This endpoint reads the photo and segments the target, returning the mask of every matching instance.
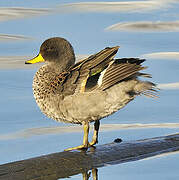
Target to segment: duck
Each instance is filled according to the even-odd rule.
[[[42,62],[44,63],[35,74],[33,80],[33,93],[37,104],[42,112],[48,117],[60,122],[62,122],[82,125],[84,133],[82,145],[66,149],[68,151],[78,149],[87,149],[98,143],[98,137],[100,124],[100,120],[114,113],[124,107],[137,96],[142,95],[153,98],[157,97],[156,92],[156,86],[153,82],[141,80],[141,77],[151,78],[150,74],[139,72],[142,70],[146,69],[147,67],[141,65],[146,59],[134,58],[122,58],[116,59],[114,58],[118,51],[119,46],[107,47],[100,51],[82,60],[75,62],[75,55],[73,47],[69,41],[61,37],[53,37],[44,41],[40,47],[40,51],[36,57],[25,62],[25,64],[32,64]],[[88,137],[90,125],[94,121],[94,130],[92,139],[90,143]]]

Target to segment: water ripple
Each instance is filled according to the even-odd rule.
[[[46,127],[34,128],[26,129],[22,131],[14,132],[16,133],[2,134],[0,136],[0,140],[7,140],[21,138],[28,138],[33,136],[44,135],[62,134],[65,133],[77,133],[82,132],[82,127],[80,126],[57,126],[55,127]],[[110,131],[121,130],[136,129],[155,128],[179,128],[179,123],[164,123],[146,124],[142,124],[138,123],[140,124],[102,124],[100,128],[101,131]]]

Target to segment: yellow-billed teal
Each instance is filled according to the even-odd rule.
[[[55,37],[46,40],[42,43],[39,54],[34,59],[26,61],[26,64],[31,64],[45,61],[45,63],[35,74],[33,82],[33,90],[36,101],[42,112],[50,118],[55,120],[69,123],[80,124],[84,126],[84,130],[83,145],[71,148],[67,150],[86,148],[96,144],[98,141],[98,132],[100,124],[99,120],[117,111],[123,107],[137,96],[142,94],[151,97],[155,97],[155,84],[148,81],[143,81],[138,79],[139,76],[150,77],[150,75],[148,74],[138,72],[146,68],[140,65],[146,60],[137,58],[131,58],[113,59],[118,50],[119,46],[113,47],[108,47],[97,53],[75,64],[75,54],[72,46],[65,38]],[[94,122],[94,134],[91,142],[88,141],[89,125],[90,122]]]

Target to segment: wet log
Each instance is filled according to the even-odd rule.
[[[117,164],[146,158],[165,153],[177,151],[179,150],[179,134],[175,134],[167,136],[153,138],[134,141],[120,142],[120,139],[116,139],[115,142],[107,144],[101,145],[96,146],[96,148],[91,148],[86,151],[77,151],[77,150],[65,152],[61,152],[38,157],[20,161],[0,165],[0,180],[42,180],[46,179],[51,180],[56,180],[60,178],[65,178],[77,174],[85,172],[88,170],[98,168],[106,165],[107,164]]]

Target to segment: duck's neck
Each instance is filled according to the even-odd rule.
[[[63,63],[63,64],[51,62],[46,64],[45,66],[47,67],[52,71],[57,74],[61,73],[62,72],[67,70],[75,64],[75,59],[69,61],[65,61],[68,63]]]

